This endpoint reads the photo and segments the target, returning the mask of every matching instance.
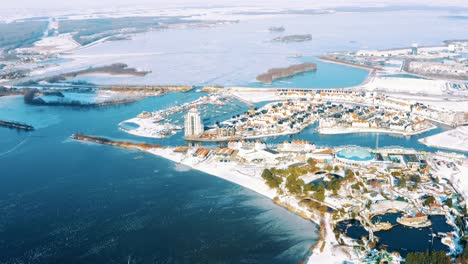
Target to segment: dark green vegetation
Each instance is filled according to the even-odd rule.
[[[274,175],[272,173],[269,169],[264,169],[263,174],[262,172],[262,177],[270,188],[278,188],[282,181],[282,179],[281,178]]]
[[[468,264],[468,244],[465,244],[463,251],[458,257],[457,255],[456,262],[458,264]]]
[[[59,24],[59,33],[74,33],[73,38],[82,45],[88,44],[103,38],[112,36],[121,33],[130,34],[144,32],[153,29],[166,28],[168,24],[198,22],[194,20],[182,20],[181,17],[122,17],[124,18],[119,18],[75,20],[61,20]]]
[[[414,253],[409,253],[406,258],[406,264],[450,264],[451,262],[451,258],[445,254],[447,253],[443,251],[436,251],[438,252]]]
[[[430,206],[431,204],[435,203],[435,198],[432,196],[428,196],[425,201],[424,203],[426,206]]]
[[[23,47],[30,45],[41,38],[46,30],[48,25],[48,21],[25,21],[23,22],[0,23],[0,48],[4,48],[7,50]]]
[[[335,168],[329,165],[325,166],[322,173],[324,173],[324,177],[329,177],[330,179],[325,185],[323,182],[307,184],[299,177],[306,174],[313,174],[322,170],[317,165],[316,160],[310,159],[304,164],[296,164],[284,169],[270,168],[272,169],[265,169],[262,174],[262,177],[270,188],[278,189],[283,182],[284,184],[285,190],[291,194],[303,196],[304,195],[309,196],[314,199],[321,202],[325,200],[325,194],[327,190],[336,195],[345,181],[352,182],[355,180],[355,173],[351,170],[347,170],[344,177],[329,176],[325,171],[332,171],[336,172],[340,170],[340,168],[336,166]],[[364,186],[361,182],[355,186],[359,189]]]

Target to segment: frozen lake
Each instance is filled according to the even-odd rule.
[[[468,20],[452,19],[445,17],[451,13],[431,11],[415,11],[411,12],[351,12],[317,15],[291,15],[247,16],[238,23],[221,25],[208,28],[190,28],[155,31],[136,35],[130,40],[107,42],[78,50],[71,56],[75,61],[65,63],[63,69],[121,62],[129,64],[129,66],[153,71],[145,77],[112,77],[92,75],[78,77],[78,79],[104,84],[116,83],[125,84],[173,84],[243,86],[254,82],[257,75],[273,67],[281,67],[300,62],[296,55],[317,56],[331,51],[369,49],[382,49],[408,46],[414,43],[421,45],[438,45],[444,40],[466,38],[466,31]],[[284,43],[272,42],[272,38],[294,34],[311,34],[314,40],[297,43]],[[272,33],[267,29],[272,26],[284,26],[286,30],[281,33]],[[325,85],[322,87],[341,87],[341,83],[335,85]],[[362,74],[356,74],[357,81],[362,78]],[[341,74],[336,74],[335,78],[339,79]],[[315,78],[321,78],[318,73]]]

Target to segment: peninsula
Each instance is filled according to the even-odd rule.
[[[330,258],[330,263],[337,263],[346,260],[360,263],[366,260],[381,260],[401,262],[403,257],[398,252],[388,251],[379,244],[379,239],[396,225],[406,230],[414,228],[426,228],[432,224],[429,218],[439,216],[446,220],[447,231],[437,233],[438,238],[448,245],[456,245],[464,231],[462,220],[464,213],[466,195],[463,189],[466,183],[462,176],[468,169],[465,156],[446,153],[421,153],[411,149],[399,148],[371,149],[355,146],[324,148],[303,140],[286,141],[275,145],[268,146],[262,142],[232,141],[225,147],[165,147],[143,144],[113,141],[106,139],[73,134],[74,139],[85,141],[139,149],[189,167],[243,186],[271,199],[276,203],[320,225],[320,238],[309,258],[308,263]],[[402,215],[395,224],[374,220],[376,216],[387,214],[389,212],[397,212]],[[356,237],[341,226],[349,226],[350,221],[364,230],[365,234],[362,238]],[[446,170],[453,170],[453,177],[463,182],[451,184],[446,179]],[[454,256],[460,253],[452,246],[449,255]]]

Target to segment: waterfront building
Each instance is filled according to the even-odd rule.
[[[190,109],[188,113],[185,117],[185,136],[188,137],[197,137],[201,136],[204,132],[204,127],[200,114],[200,113],[195,107]]]
[[[319,127],[327,128],[329,127],[333,127],[337,124],[337,120],[334,118],[321,118],[319,121]]]
[[[369,128],[370,126],[369,122],[365,120],[356,120],[352,122],[352,127],[365,128]]]
[[[315,144],[309,142],[304,140],[292,140],[291,142],[287,141],[285,141],[277,146],[278,150],[282,152],[309,152],[314,151],[316,147]]]
[[[221,126],[216,129],[218,137],[231,137],[235,136],[236,130],[234,126]]]
[[[411,55],[418,55],[418,48],[417,44],[413,44],[411,48]]]
[[[254,149],[241,149],[237,154],[237,158],[242,162],[246,162],[252,164],[252,163],[263,164],[272,166],[276,166],[281,164],[281,161],[282,155],[278,152],[272,149],[265,148],[260,150]]]
[[[207,148],[206,148],[201,147],[197,149],[193,154],[194,157],[203,158],[205,158],[210,154],[211,150]]]
[[[323,162],[330,163],[333,159],[334,150],[333,152],[333,149],[326,148],[328,149],[317,149],[315,150],[311,153],[307,153],[306,155],[306,159],[311,158],[319,162]]]

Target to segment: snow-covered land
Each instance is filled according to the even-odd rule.
[[[419,141],[424,144],[429,146],[441,148],[448,149],[463,151],[468,152],[468,126],[462,126],[457,128],[437,134],[435,135],[420,139]]]
[[[444,94],[447,89],[447,82],[442,80],[428,80],[422,79],[402,78],[374,77],[366,84],[363,87],[369,90],[375,91],[376,90],[380,91],[393,92],[409,93],[414,94],[419,94],[440,95]]]

